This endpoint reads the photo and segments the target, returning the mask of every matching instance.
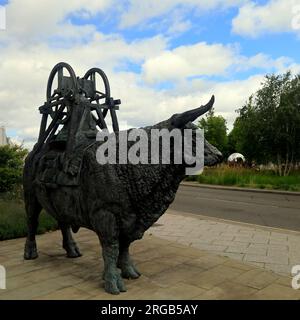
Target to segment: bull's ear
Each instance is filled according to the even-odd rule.
[[[172,118],[172,125],[176,128],[181,128],[185,126],[188,122],[192,122],[198,118],[200,116],[204,114],[212,108],[214,104],[215,100],[214,94],[210,101],[205,105],[195,109],[187,111],[183,113],[179,114],[175,114]]]

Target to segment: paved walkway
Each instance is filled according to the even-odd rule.
[[[151,229],[151,233],[156,236],[168,240],[174,241],[191,247],[209,251],[216,254],[229,257],[233,259],[249,263],[283,275],[290,275],[293,266],[300,265],[300,232],[297,232],[274,228],[263,227],[256,225],[242,223],[238,223],[219,219],[203,217],[191,214],[184,214],[169,210],[169,214],[163,215],[155,227]]]
[[[300,299],[300,291],[291,289],[291,277],[283,276],[245,262],[212,253],[224,254],[227,249],[232,247],[231,242],[251,243],[256,234],[251,234],[253,227],[208,220],[186,215],[175,215],[170,212],[162,217],[158,224],[147,233],[143,240],[135,242],[132,247],[132,254],[138,268],[144,276],[136,280],[125,280],[128,291],[117,296],[112,296],[104,292],[101,276],[103,268],[103,262],[100,258],[101,252],[96,235],[92,232],[83,229],[75,236],[83,254],[79,259],[67,259],[61,247],[61,237],[60,232],[53,232],[38,237],[38,244],[40,257],[32,261],[24,261],[22,258],[24,239],[18,239],[0,242],[0,264],[5,266],[7,271],[7,290],[0,290],[0,299]],[[269,231],[267,243],[256,243],[263,245],[282,246],[284,242],[291,243],[292,239],[297,242],[298,238],[285,238],[281,232],[275,233]],[[221,236],[229,243],[216,244],[208,241],[215,242],[217,236]],[[199,246],[195,241],[197,237],[200,239]],[[245,257],[249,257],[250,253],[244,253]],[[262,232],[261,237],[267,235]],[[202,242],[205,237],[207,243]],[[251,240],[245,242],[247,237]],[[241,234],[239,239],[236,234]]]

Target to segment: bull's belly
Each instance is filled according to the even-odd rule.
[[[82,206],[78,188],[76,187],[60,187],[62,188],[55,189],[45,188],[39,189],[36,193],[39,202],[46,212],[53,216],[57,221],[76,226],[84,226],[88,227],[83,210],[83,206]]]

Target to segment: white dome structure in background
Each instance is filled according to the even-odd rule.
[[[235,153],[231,154],[228,158],[228,162],[233,163],[245,162],[246,159],[245,158],[242,154],[238,153]]]

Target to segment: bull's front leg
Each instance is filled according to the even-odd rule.
[[[129,251],[129,247],[130,243],[120,240],[119,249],[118,266],[121,270],[121,274],[123,278],[130,279],[135,279],[139,278],[141,274],[140,273],[136,268],[130,256]]]
[[[105,290],[109,293],[114,294],[118,294],[121,292],[125,292],[126,290],[123,280],[117,267],[117,263],[119,254],[119,250],[118,229],[114,215],[110,213],[103,213],[98,217],[100,218],[96,224],[96,228],[99,239],[102,246],[102,252],[104,263],[104,269],[103,278],[105,282],[104,284]]]

